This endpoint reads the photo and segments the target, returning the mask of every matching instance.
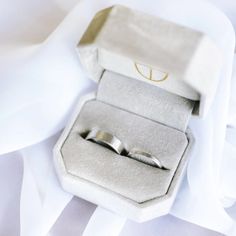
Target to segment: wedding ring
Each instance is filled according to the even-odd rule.
[[[164,170],[168,170],[169,169],[165,167],[157,157],[147,152],[139,150],[133,149],[128,153],[128,157],[132,158],[136,160],[153,166]]]
[[[128,152],[125,148],[123,144],[120,139],[116,137],[116,136],[104,131],[97,129],[91,129],[93,130],[89,131],[85,138],[87,140],[89,140],[106,147],[116,152],[117,154],[122,155],[122,154],[133,159],[144,163],[164,170],[168,170],[161,162],[157,157],[147,152],[140,150],[136,149],[132,149],[132,150]]]
[[[118,154],[120,154],[124,151],[125,151],[124,145],[122,143],[117,137],[107,132],[100,130],[96,129],[92,129],[87,135],[85,138],[86,140],[90,140],[96,143],[106,147],[114,151]]]

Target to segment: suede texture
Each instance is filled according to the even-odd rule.
[[[65,163],[67,171],[71,174],[97,184],[103,187],[139,203],[158,197],[163,196],[167,191],[180,160],[188,143],[185,133],[123,110],[97,100],[93,100],[86,103],[83,107],[61,150],[63,155],[66,159]],[[170,169],[169,171],[163,170],[150,166],[127,157],[118,155],[112,151],[102,146],[86,140],[80,135],[89,131],[94,127],[112,133],[125,143],[127,150],[137,148],[151,153],[159,158],[166,167]]]
[[[167,126],[175,128],[181,131],[185,131],[187,126],[194,106],[194,102],[190,100],[185,98],[168,92],[158,87],[153,86],[144,82],[140,81],[109,71],[105,71],[99,84],[97,95],[97,99],[113,105],[120,108],[148,118],[152,120],[157,121]]]

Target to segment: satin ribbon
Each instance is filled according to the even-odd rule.
[[[20,152],[23,158],[24,167],[24,171],[22,183],[20,208],[21,230],[21,235],[26,236],[39,236],[48,235],[50,229],[66,206],[70,201],[74,195],[64,192],[58,182],[52,161],[52,149],[58,136],[57,135],[36,145],[23,149]]]

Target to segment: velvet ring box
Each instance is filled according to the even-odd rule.
[[[81,62],[90,78],[98,82],[98,88],[96,93],[88,95],[81,99],[73,116],[54,148],[54,161],[57,173],[62,186],[68,192],[111,210],[121,215],[140,222],[168,213],[177,192],[188,159],[194,147],[194,139],[188,126],[191,115],[203,117],[207,114],[213,100],[218,81],[218,77],[221,65],[221,55],[215,44],[203,33],[120,5],[116,5],[101,11],[97,13],[84,34],[78,45],[78,52]],[[111,133],[124,142],[127,149],[137,148],[151,153],[158,158],[169,170],[163,170],[125,156],[119,155],[105,147],[89,141],[84,138],[82,134],[89,132],[93,127]]]

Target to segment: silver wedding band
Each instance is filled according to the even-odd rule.
[[[120,154],[125,154],[129,157],[137,161],[139,161],[164,170],[168,170],[161,162],[157,157],[147,152],[135,149],[132,149],[132,150],[128,152],[125,148],[123,144],[120,139],[113,135],[107,132],[100,130],[96,129],[92,129],[87,135],[85,138],[86,140],[90,140],[96,143],[106,147],[116,152],[117,154],[122,155]]]
[[[111,149],[116,152],[116,153],[120,155],[123,151],[125,151],[124,145],[122,143],[117,137],[107,132],[95,129],[92,129],[88,134],[85,139],[88,140],[94,141],[94,142],[106,147],[110,148]]]
[[[136,160],[144,163],[147,164],[154,166],[160,169],[167,170],[168,170],[157,157],[147,152],[145,152],[140,150],[132,149],[128,154],[128,156]]]

